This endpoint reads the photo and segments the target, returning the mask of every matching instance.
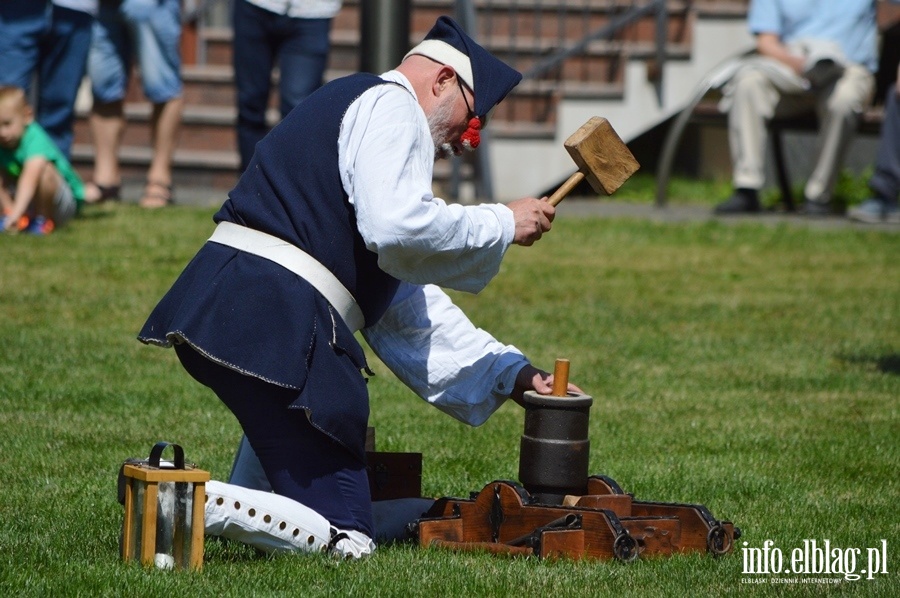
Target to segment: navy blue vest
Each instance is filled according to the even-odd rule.
[[[367,249],[357,229],[355,214],[342,185],[338,164],[338,139],[341,121],[349,105],[369,88],[387,82],[374,75],[362,73],[334,81],[322,87],[296,108],[258,144],[247,170],[214,219],[235,222],[273,235],[294,244],[313,256],[333,273],[358,301],[369,326],[377,321],[385,311],[398,285],[398,281],[378,268],[376,255]]]
[[[173,340],[184,340],[212,361],[271,383],[298,391],[291,407],[305,409],[314,425],[362,459],[369,411],[365,380],[359,371],[365,366],[365,354],[355,337],[323,297],[308,282],[273,262],[217,243],[206,243],[156,306],[138,336],[140,341],[168,347]],[[372,86],[387,83],[374,75],[358,74],[330,82],[308,97],[259,143],[248,168],[213,219],[234,222],[279,237],[303,249],[328,268],[356,298],[369,326],[382,317],[400,282],[378,268],[377,255],[366,249],[356,225],[355,213],[342,186],[338,164],[338,138],[341,121],[351,103]]]

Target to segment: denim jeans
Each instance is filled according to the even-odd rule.
[[[256,145],[267,133],[266,114],[270,94],[273,68],[277,65],[280,73],[279,89],[281,118],[322,84],[330,46],[329,36],[331,19],[301,19],[273,13],[242,0],[235,0],[233,16],[233,59],[237,96],[238,119],[237,134],[242,170],[246,169]]]
[[[888,91],[885,103],[885,112],[876,159],[875,172],[869,182],[870,187],[878,197],[896,206],[900,189],[900,99],[896,85],[891,85]]]
[[[180,45],[181,28],[180,15],[180,0],[124,0],[120,6],[101,3],[98,17],[94,24],[93,35],[88,63],[88,71],[92,84],[92,90],[95,101],[106,103],[122,100],[126,95],[132,64],[136,61],[140,68],[142,87],[145,95],[152,103],[163,103],[180,96],[182,91]]]
[[[30,90],[33,77],[39,61],[41,40],[48,33],[50,18],[50,9],[48,5],[32,0],[6,0],[0,3],[0,60],[0,83]]]
[[[73,135],[74,107],[79,87],[86,72],[87,59],[91,42],[93,17],[87,13],[53,5],[51,30],[39,69],[39,86],[37,110],[37,119],[66,157],[70,156]]]
[[[87,57],[91,41],[92,16],[83,12],[31,0],[3,0],[0,6],[0,84],[19,86],[30,93],[33,81],[37,77],[34,99],[36,119],[67,158],[70,154],[73,134],[74,106],[79,86],[85,73]]]

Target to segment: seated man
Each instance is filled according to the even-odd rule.
[[[858,122],[859,115],[871,101],[875,85],[873,73],[877,66],[877,34],[874,0],[847,0],[840,2],[825,0],[751,0],[747,25],[756,37],[759,56],[749,59],[726,88],[723,103],[729,114],[729,138],[733,167],[734,194],[715,208],[715,213],[724,214],[757,212],[761,209],[758,194],[764,183],[764,161],[767,138],[766,122],[775,117],[798,115],[815,108],[820,124],[814,169],[804,188],[804,211],[811,215],[827,214],[835,181]]]

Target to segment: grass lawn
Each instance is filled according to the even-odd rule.
[[[572,360],[572,379],[592,396],[590,472],[607,474],[638,499],[705,504],[717,518],[732,520],[744,533],[734,554],[717,559],[701,554],[635,562],[544,562],[391,545],[363,562],[340,562],[322,556],[261,556],[241,545],[207,539],[204,570],[195,573],[148,570],[118,561],[118,539],[123,512],[115,499],[117,468],[126,457],[145,456],[156,440],[180,442],[190,460],[224,480],[240,431],[229,411],[181,370],[173,352],[141,345],[134,338],[145,317],[210,232],[212,209],[180,207],[150,213],[128,205],[90,208],[74,225],[46,238],[0,236],[0,591],[5,596],[263,596],[686,596],[796,594],[900,595],[900,480],[900,233],[855,230],[822,230],[790,225],[679,223],[566,218],[564,203],[552,232],[532,248],[512,248],[497,278],[479,297],[453,294],[474,321],[549,369],[557,356]],[[516,479],[523,412],[509,403],[480,428],[467,428],[418,400],[373,358],[372,417],[380,449],[424,453],[424,495],[467,496],[493,479]],[[801,583],[812,578],[844,579],[842,575],[744,575],[740,548],[762,548],[768,539],[790,565],[791,552],[809,540],[862,551],[854,570],[866,568],[866,549],[886,545],[888,573],[833,585]]]

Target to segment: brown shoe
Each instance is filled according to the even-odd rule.
[[[156,181],[148,181],[145,187],[143,195],[139,202],[140,207],[151,209],[156,209],[166,207],[174,203],[172,194],[173,188],[171,184],[167,184]]]

